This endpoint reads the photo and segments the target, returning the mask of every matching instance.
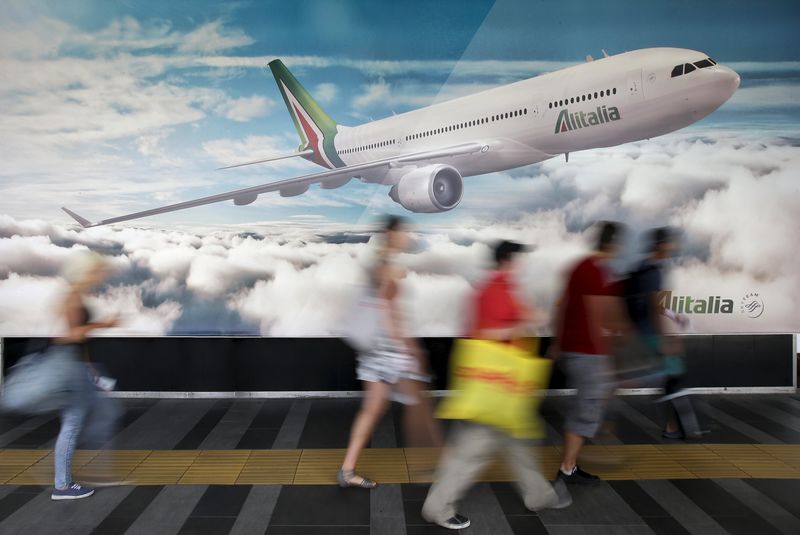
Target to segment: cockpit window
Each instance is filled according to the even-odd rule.
[[[701,69],[713,66],[718,64],[711,58],[707,58],[702,60],[698,61],[693,64],[689,63],[678,65],[674,67],[671,73],[671,77],[676,77],[691,73],[692,72],[697,69]]]

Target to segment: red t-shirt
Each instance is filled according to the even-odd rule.
[[[508,272],[496,271],[488,279],[481,288],[476,297],[475,316],[473,320],[472,332],[473,336],[483,329],[501,329],[511,327],[523,318],[524,309],[515,296],[515,287]]]
[[[594,339],[591,333],[585,297],[614,295],[614,289],[604,269],[595,258],[590,256],[578,263],[570,273],[565,294],[565,307],[562,326],[559,335],[561,351],[600,355],[608,354],[603,339]],[[597,322],[597,317],[592,319]]]

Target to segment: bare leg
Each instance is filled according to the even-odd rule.
[[[585,441],[585,438],[572,432],[567,431],[564,435],[564,454],[561,466],[561,469],[567,472],[571,472],[576,465],[578,455]]]
[[[413,399],[414,403],[404,407],[404,423],[407,446],[418,447],[440,447],[443,442],[442,433],[437,421],[433,418],[433,402],[425,390],[427,383],[414,380],[404,380],[400,386],[403,392]]]
[[[390,386],[386,383],[376,382],[364,382],[365,394],[361,409],[356,417],[351,431],[348,448],[341,468],[346,471],[354,470],[361,453],[371,436],[378,422],[387,410],[389,403]]]

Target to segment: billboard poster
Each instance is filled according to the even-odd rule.
[[[518,277],[526,299],[538,309],[544,333],[568,268],[589,250],[595,221],[622,221],[628,228],[624,249],[613,267],[620,277],[641,257],[643,233],[667,225],[680,231],[681,245],[659,299],[664,306],[687,316],[695,333],[800,332],[797,238],[800,234],[800,39],[796,30],[800,7],[796,2],[734,3],[496,1],[172,3],[136,0],[122,3],[87,0],[67,3],[9,1],[0,6],[0,336],[49,335],[59,330],[56,308],[65,286],[62,269],[81,250],[103,253],[115,269],[88,304],[95,314],[118,314],[122,322],[104,335],[255,335],[285,337],[335,336],[375,249],[374,230],[385,213],[406,216],[414,231],[414,247],[400,259],[408,270],[403,286],[405,309],[415,335],[456,336],[463,332],[469,296],[489,265],[490,247],[501,238],[530,245]]]

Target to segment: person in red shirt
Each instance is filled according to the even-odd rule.
[[[577,458],[586,439],[594,437],[602,423],[606,406],[612,392],[614,372],[604,331],[617,331],[625,329],[619,301],[617,285],[611,282],[605,264],[616,254],[622,229],[620,224],[612,222],[602,222],[600,226],[596,248],[592,254],[577,263],[570,271],[565,289],[556,313],[556,338],[549,353],[558,359],[567,377],[569,387],[577,390],[575,401],[565,421],[564,454],[557,478],[569,483],[595,483],[599,478],[580,469],[577,465]]]
[[[468,421],[454,423],[455,429],[451,437],[451,446],[439,465],[436,478],[423,505],[422,514],[425,519],[448,529],[464,529],[470,525],[469,519],[456,513],[456,505],[498,450],[503,450],[517,477],[518,486],[527,509],[536,511],[546,508],[565,508],[573,502],[564,482],[558,482],[552,486],[541,475],[527,440],[516,438],[497,428]],[[503,241],[495,247],[494,256],[496,267],[478,291],[474,302],[475,312],[470,334],[474,338],[511,342],[529,333],[532,325],[533,315],[518,298],[513,275],[515,265],[523,246],[515,242]]]

